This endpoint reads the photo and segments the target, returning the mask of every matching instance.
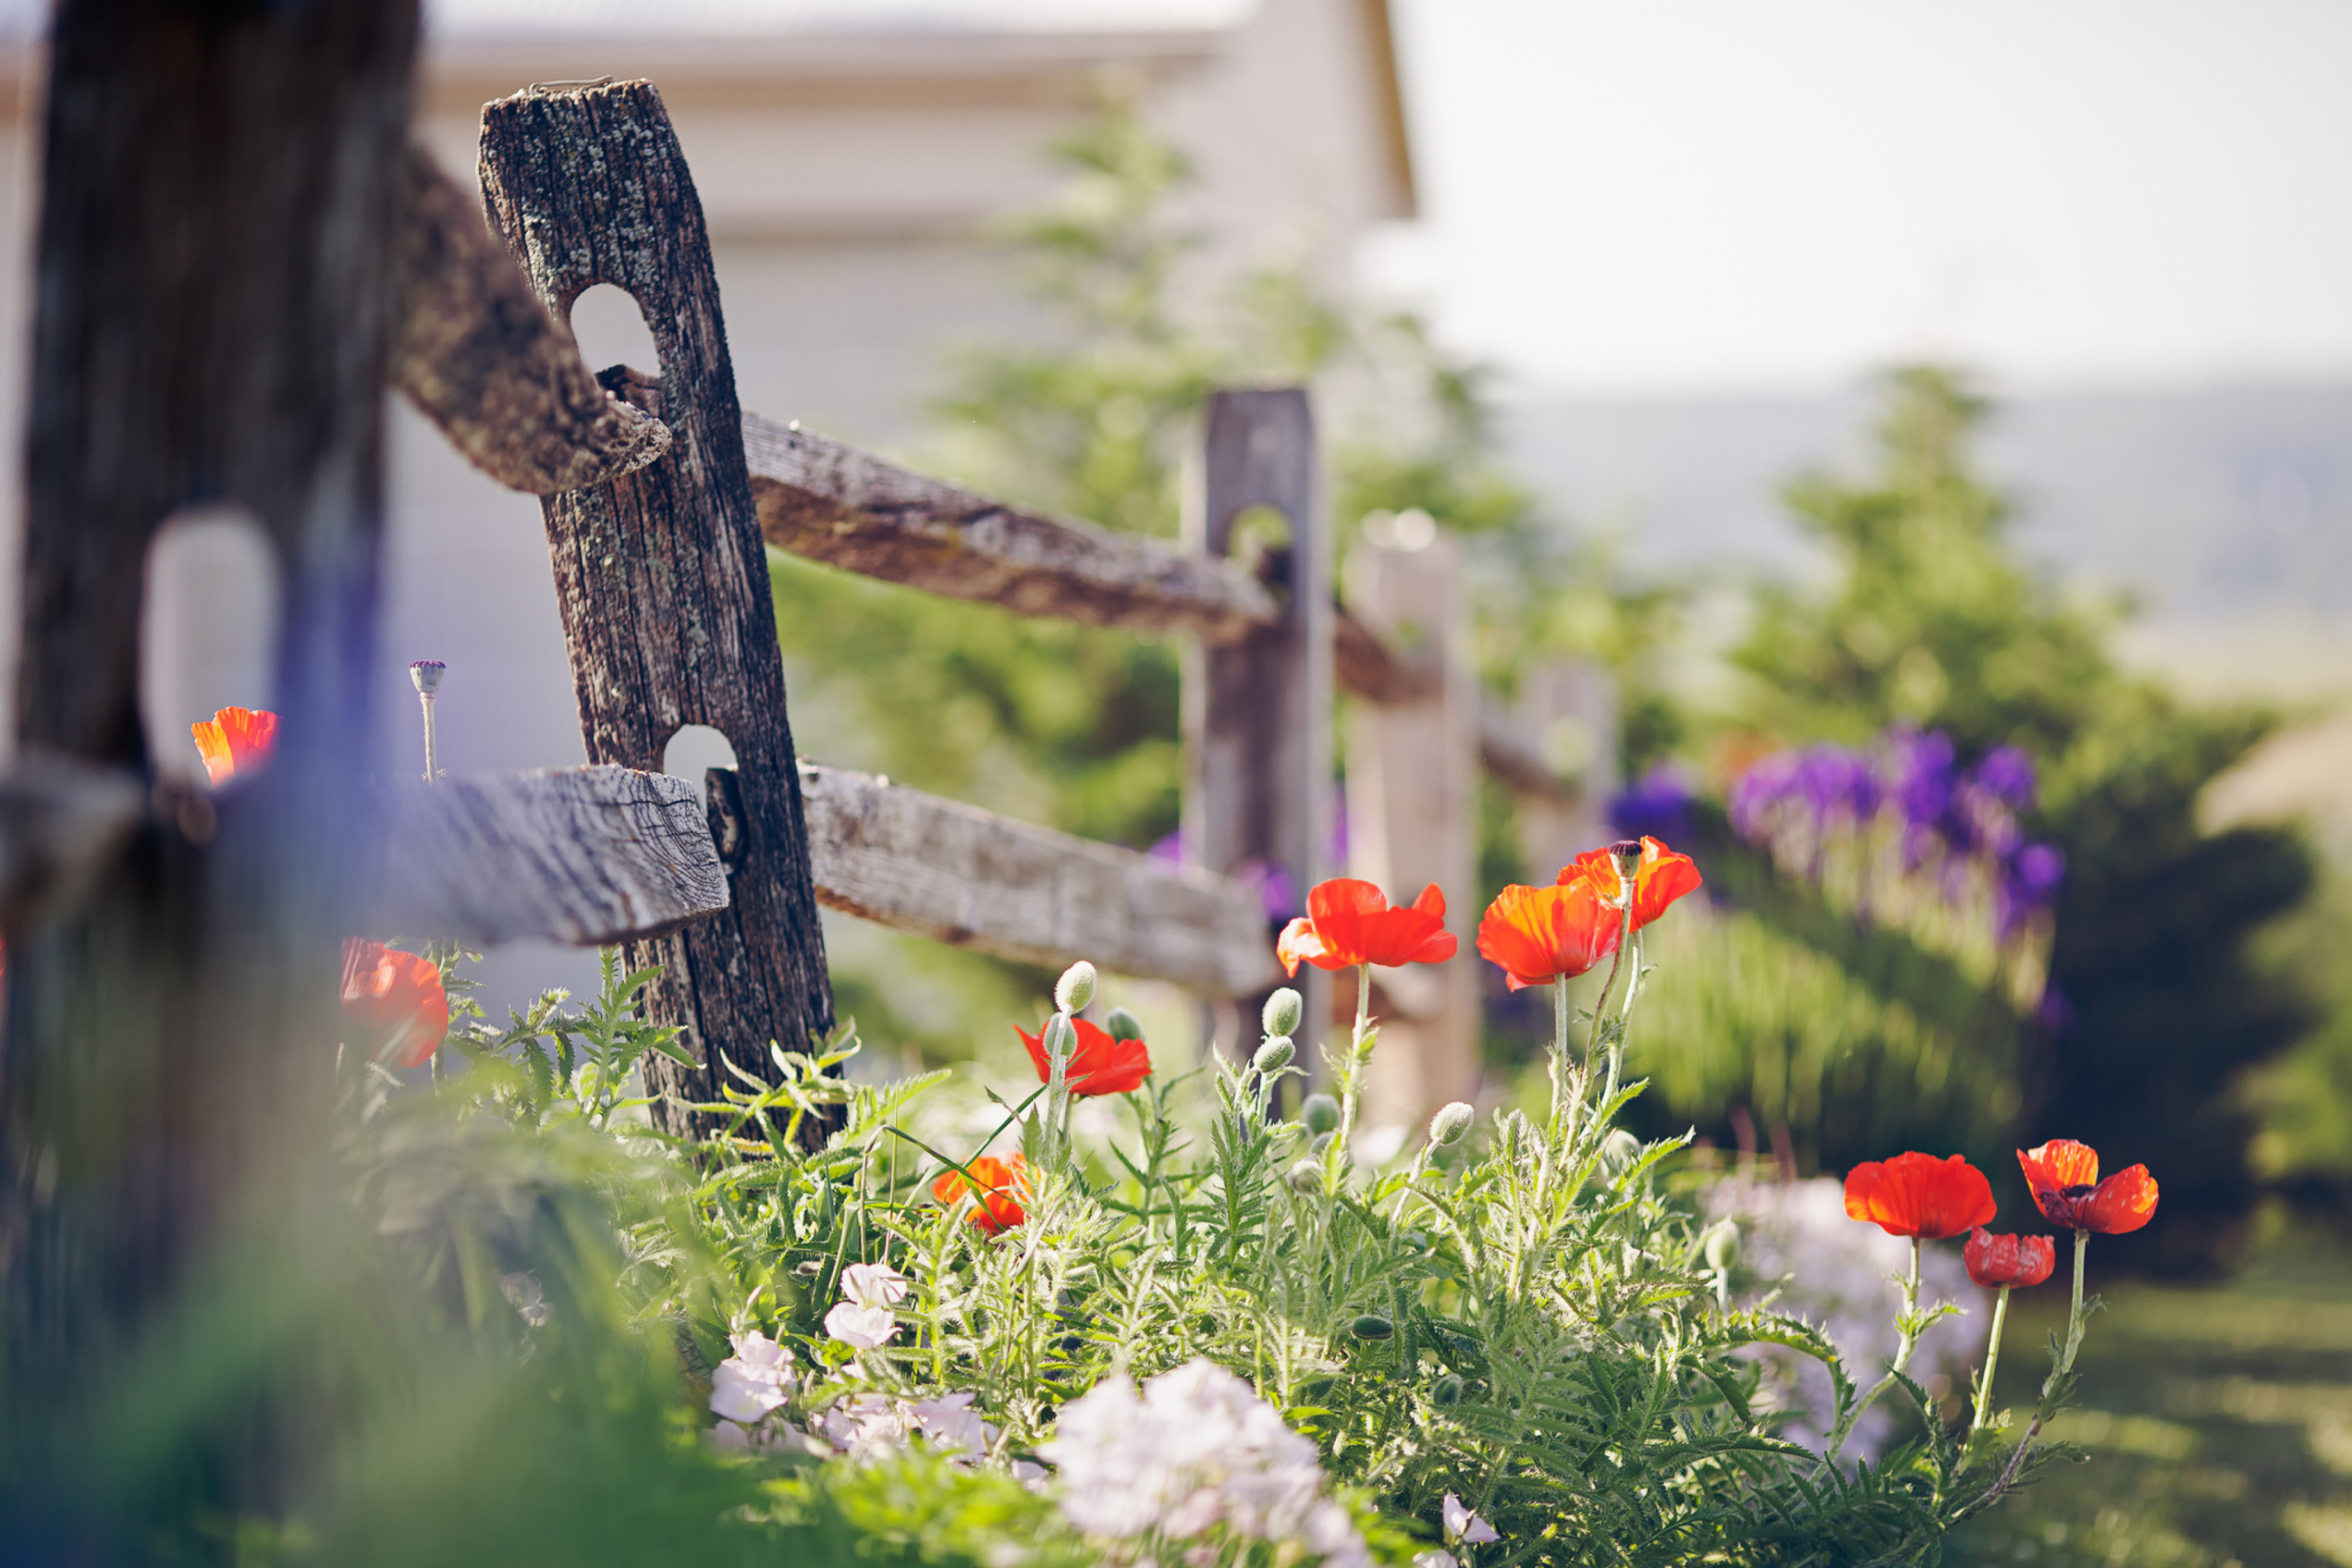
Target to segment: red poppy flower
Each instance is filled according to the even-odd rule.
[[[2052,1237],[2037,1236],[1993,1235],[1979,1226],[1973,1229],[1963,1252],[1965,1265],[1970,1279],[1984,1289],[2038,1285],[2048,1279],[2054,1267],[2055,1252]]]
[[[1073,1019],[1078,1041],[1066,1068],[1066,1082],[1071,1093],[1083,1097],[1129,1092],[1139,1088],[1152,1070],[1147,1046],[1143,1040],[1123,1041],[1083,1018]],[[1034,1035],[1014,1026],[1043,1083],[1050,1081],[1051,1062],[1042,1033]]]
[[[2158,1200],[2158,1186],[2142,1163],[2100,1181],[2098,1155],[2089,1146],[2069,1140],[2055,1140],[2031,1151],[2019,1151],[2019,1158],[2038,1207],[2052,1224],[2062,1228],[2105,1234],[2123,1234],[2141,1228],[2151,1219]]]
[[[345,942],[341,997],[346,1029],[374,1056],[410,1068],[428,1061],[447,1032],[449,1006],[437,966],[422,956],[393,950],[376,942],[353,939]]]
[[[1848,1217],[1875,1223],[1891,1235],[1931,1239],[1948,1238],[1992,1220],[1997,1211],[1987,1177],[1957,1153],[1944,1160],[1912,1151],[1883,1163],[1872,1162],[1856,1166],[1846,1178],[1843,1195]]]
[[[1277,941],[1277,957],[1294,977],[1301,960],[1324,970],[1338,970],[1367,963],[1396,968],[1412,963],[1441,963],[1454,956],[1457,940],[1443,929],[1446,903],[1437,885],[1430,884],[1412,905],[1391,908],[1381,890],[1368,881],[1335,878],[1317,885],[1307,896],[1307,915],[1292,921]]]
[[[1025,1194],[1025,1170],[1023,1159],[1017,1152],[1005,1161],[982,1155],[966,1163],[972,1177],[980,1185],[975,1205],[969,1215],[971,1222],[991,1237],[1024,1223],[1026,1217],[1017,1197]],[[952,1205],[974,1187],[961,1171],[950,1170],[936,1179],[932,1185],[933,1197],[944,1205]]]
[[[1690,857],[1674,852],[1655,837],[1641,838],[1641,856],[1634,876],[1632,927],[1638,931],[1660,918],[1672,903],[1702,886],[1702,879]],[[1563,886],[1580,877],[1588,879],[1603,900],[1613,901],[1620,897],[1622,883],[1612,848],[1601,848],[1580,853],[1570,866],[1562,868],[1557,879]]]
[[[1586,973],[1617,950],[1622,933],[1621,913],[1605,902],[1589,879],[1581,878],[1549,887],[1506,886],[1488,907],[1477,931],[1476,951],[1506,971],[1508,988],[1514,991]]]
[[[254,771],[268,760],[273,749],[278,717],[273,712],[234,707],[217,710],[214,719],[191,725],[192,733],[205,763],[211,784],[216,787],[240,773]]]

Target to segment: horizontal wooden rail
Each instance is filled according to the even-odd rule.
[[[594,946],[647,939],[711,917],[730,905],[730,888],[711,836],[703,790],[685,780],[607,764],[404,785],[391,795],[389,851],[380,899],[370,911],[375,934],[448,936],[484,944],[525,939]]]
[[[1003,817],[863,774],[803,762],[801,778],[818,901],[887,926],[1009,959],[1052,967],[1083,957],[1113,973],[1175,982],[1208,995],[1247,994],[1278,979],[1266,915],[1257,892],[1229,879]]]
[[[1276,622],[1279,607],[1267,589],[1243,569],[1224,560],[1188,555],[1160,543],[1017,508],[940,481],[821,436],[748,413],[742,418],[745,448],[763,538],[782,552],[884,581],[1037,616],[1142,631],[1182,631],[1219,643]],[[1334,652],[1337,683],[1352,694],[1384,704],[1415,701],[1434,692],[1437,674],[1397,651],[1343,608],[1338,616]],[[1481,712],[1479,750],[1486,767],[1519,793],[1572,799],[1577,792],[1518,739],[1500,714]]]
[[[930,479],[827,438],[746,413],[743,437],[762,535],[782,551],[856,573],[951,597],[995,604],[1020,613],[1144,631],[1183,631],[1214,641],[1229,640],[1277,619],[1278,606],[1267,590],[1246,573],[1223,562],[1189,556],[1150,542],[1021,510]]]

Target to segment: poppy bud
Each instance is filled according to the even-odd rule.
[[[1387,1341],[1394,1335],[1394,1326],[1388,1317],[1377,1313],[1366,1313],[1354,1318],[1349,1330],[1359,1339],[1369,1341]]]
[[[1277,988],[1268,996],[1262,1012],[1262,1022],[1265,1033],[1270,1036],[1293,1036],[1303,1017],[1303,997],[1295,988]]]
[[[1084,1010],[1095,995],[1097,981],[1097,971],[1090,963],[1080,961],[1067,967],[1057,983],[1054,993],[1058,1011],[1074,1015]]]
[[[1314,1136],[1309,1146],[1310,1153],[1319,1159],[1336,1139],[1336,1131],[1326,1131]]]
[[[1289,1037],[1278,1035],[1267,1038],[1253,1058],[1253,1067],[1262,1076],[1270,1076],[1288,1066],[1295,1055],[1295,1043]]]
[[[1340,1118],[1340,1108],[1336,1099],[1328,1094],[1318,1093],[1307,1096],[1301,1109],[1301,1120],[1311,1133],[1320,1134],[1336,1131]]]
[[[1601,1164],[1612,1177],[1620,1176],[1637,1161],[1641,1149],[1640,1141],[1622,1128],[1612,1130],[1603,1140],[1600,1151]]]
[[[1446,1373],[1438,1379],[1432,1391],[1432,1402],[1441,1407],[1450,1407],[1459,1403],[1465,1391],[1465,1384],[1461,1377],[1453,1373]]]
[[[1286,1175],[1286,1181],[1294,1191],[1303,1194],[1310,1194],[1321,1190],[1323,1184],[1322,1171],[1319,1163],[1312,1158],[1302,1158],[1291,1166]]]
[[[1740,1234],[1736,1223],[1727,1219],[1719,1221],[1708,1229],[1703,1239],[1704,1253],[1708,1266],[1718,1271],[1727,1270],[1737,1264],[1740,1252]]]
[[[1139,1019],[1125,1007],[1115,1007],[1108,1012],[1104,1022],[1106,1032],[1115,1040],[1129,1042],[1143,1040],[1146,1036]]]
[[[1475,1118],[1474,1109],[1466,1103],[1456,1101],[1442,1106],[1428,1123],[1427,1134],[1430,1144],[1442,1147],[1454,1144],[1466,1133]]]

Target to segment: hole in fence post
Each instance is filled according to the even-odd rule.
[[[619,287],[606,283],[587,288],[573,302],[569,321],[583,361],[593,372],[625,365],[647,378],[659,378],[661,368],[657,347],[636,299]]]
[[[276,552],[255,516],[239,506],[221,504],[183,510],[167,518],[150,542],[144,565],[139,670],[142,721],[151,763],[157,771],[201,781],[205,773],[189,730],[221,708],[274,709],[276,653],[281,574]]]
[[[669,740],[664,751],[663,773],[695,784],[704,791],[709,829],[721,863],[731,872],[740,864],[746,846],[746,815],[742,807],[735,753],[726,734],[712,726],[683,725]]]

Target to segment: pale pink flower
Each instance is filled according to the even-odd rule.
[[[887,1307],[866,1307],[845,1300],[835,1305],[826,1315],[824,1326],[830,1337],[861,1350],[877,1349],[889,1342],[898,1331],[894,1316]]]
[[[1447,1537],[1469,1544],[1492,1542],[1499,1539],[1493,1527],[1463,1504],[1456,1495],[1449,1492],[1444,1499],[1442,1509],[1444,1531]]]

